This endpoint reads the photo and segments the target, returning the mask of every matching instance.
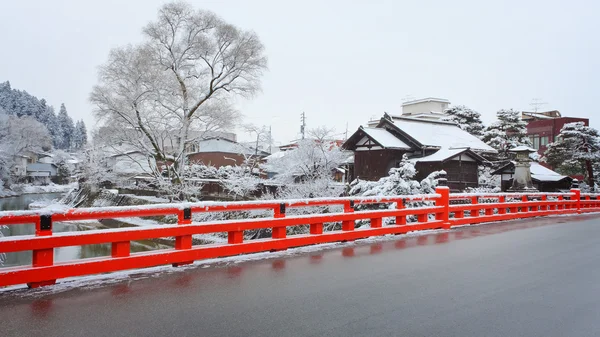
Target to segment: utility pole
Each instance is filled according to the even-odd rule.
[[[347,140],[348,138],[348,121],[346,124],[345,139],[343,140]]]
[[[305,139],[305,135],[306,119],[305,112],[302,112],[301,117],[301,128],[300,130],[302,139],[304,140]]]
[[[272,136],[272,130],[270,125],[269,127],[269,154],[272,154],[272,145],[273,141]]]

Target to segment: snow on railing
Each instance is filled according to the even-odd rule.
[[[438,187],[435,194],[369,197],[319,198],[310,199],[231,202],[208,202],[136,206],[0,212],[0,225],[35,223],[36,234],[31,236],[9,237],[0,238],[0,253],[33,251],[32,266],[20,266],[0,269],[0,286],[27,283],[31,288],[52,284],[60,278],[171,264],[178,266],[202,259],[266,251],[276,251],[294,247],[331,242],[350,241],[362,238],[430,229],[449,229],[453,226],[561,214],[575,214],[600,211],[600,202],[595,195],[581,194],[578,189],[565,193],[550,193],[450,194],[448,187]],[[57,233],[52,232],[53,222],[62,221],[155,216],[177,215],[178,223],[140,227]],[[54,263],[54,248],[64,247],[111,243],[111,256],[99,258]],[[272,211],[272,216],[231,220],[192,222],[192,215],[214,212],[233,212],[254,210]],[[175,248],[141,253],[131,253],[131,241],[161,238],[175,237]],[[227,233],[227,242],[205,245],[193,245],[192,234]],[[316,208],[313,214],[290,214],[287,209],[313,206],[341,206],[340,212],[323,212]],[[271,231],[271,238],[256,240],[244,239],[244,231],[267,229]],[[357,205],[386,204],[386,209],[355,210]],[[309,233],[289,235],[288,228],[297,228],[306,225]],[[323,231],[326,223],[339,223],[335,230]],[[357,226],[357,222],[368,222],[368,226]],[[383,219],[394,219],[385,225]]]

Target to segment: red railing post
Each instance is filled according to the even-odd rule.
[[[584,208],[591,208],[591,197],[590,195],[586,195],[585,198],[586,203],[585,204]]]
[[[275,239],[279,239],[286,238],[287,227],[273,227],[272,230],[272,238]],[[286,205],[283,202],[274,209],[274,218],[284,218],[286,213]]]
[[[528,203],[529,201],[529,199],[527,195],[523,195],[521,199],[522,202],[524,203]],[[521,207],[521,212],[529,212],[529,205],[525,205],[524,207]]]
[[[479,217],[480,213],[479,209],[471,209],[470,213],[470,217]],[[476,196],[471,198],[471,203],[472,205],[476,205],[479,204],[479,198]]]
[[[370,221],[370,227],[373,228],[381,228],[382,226],[382,218],[371,218]]]
[[[506,202],[506,197],[504,196],[499,196],[498,199],[498,203],[502,205],[498,208],[498,213],[501,214],[506,214],[506,209],[507,211],[506,205],[504,205]]]
[[[175,250],[184,250],[192,248],[192,235],[184,235],[175,237]],[[178,225],[186,225],[192,223],[192,213],[191,208],[187,207],[178,212]],[[193,263],[193,261],[186,261],[184,262],[180,262],[171,264],[175,267],[186,265]]]
[[[575,200],[575,207],[577,211],[577,213],[581,214],[581,190],[579,189],[572,189],[571,192],[572,194],[573,192],[574,196],[572,200]]]
[[[47,249],[33,250],[32,255],[32,263],[33,267],[38,267],[53,266],[54,249],[52,247]],[[44,214],[36,221],[35,226],[36,227],[35,234],[37,236],[52,236],[52,216],[50,215]],[[56,279],[51,279],[43,281],[26,283],[29,288],[37,288],[43,286],[52,285],[56,283]]]
[[[355,221],[353,220],[344,220],[346,221],[342,221],[342,230],[345,231],[353,231],[355,228]],[[344,203],[344,213],[353,213],[354,211],[354,202],[355,201],[351,200]]]
[[[435,200],[435,205],[443,208],[441,212],[436,213],[436,220],[442,221],[442,228],[446,229],[450,229],[451,225],[450,220],[450,191],[449,187],[445,186],[436,187],[436,194],[439,194],[441,196]]]
[[[323,223],[316,223],[314,224],[310,224],[310,234],[319,235],[319,234],[323,234]]]
[[[395,220],[396,225],[406,225],[407,222],[406,217],[407,216],[397,216]],[[405,208],[404,203],[404,199],[403,199],[396,201],[396,209],[400,210]]]
[[[543,195],[541,198],[542,203],[543,203],[541,207],[539,207],[539,210],[544,211],[548,211],[548,206],[546,202],[548,201],[548,199],[547,195]]]

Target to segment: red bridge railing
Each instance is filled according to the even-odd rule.
[[[0,253],[33,251],[32,265],[0,268],[0,286],[23,284],[33,287],[54,284],[56,279],[171,264],[175,266],[188,264],[196,260],[259,252],[284,250],[288,248],[332,242],[348,241],[369,237],[432,229],[449,229],[453,226],[562,214],[575,214],[600,211],[600,201],[596,195],[582,194],[577,189],[567,193],[496,194],[450,194],[447,187],[436,188],[436,194],[411,196],[340,198],[298,200],[231,202],[226,203],[210,202],[121,207],[89,208],[70,209],[65,211],[34,211],[0,212],[0,225],[35,224],[35,235],[6,237],[0,238]],[[53,222],[84,220],[114,219],[130,217],[165,216],[176,215],[179,223],[151,226],[56,233],[52,233]],[[89,245],[92,244],[111,244],[111,256],[54,263],[54,248]],[[248,211],[251,210],[272,210],[272,216],[260,218],[224,221],[192,222],[192,214],[199,213]],[[175,237],[175,248],[138,253],[130,253],[131,241]],[[193,245],[192,236],[196,234],[218,233],[227,232],[228,243]],[[313,206],[338,206],[341,211],[306,215],[288,215],[286,210]],[[271,238],[244,240],[244,230],[271,229]],[[309,234],[287,235],[287,227],[309,225]],[[323,231],[326,223],[341,223],[337,230]],[[368,209],[379,204],[393,205],[384,209]],[[356,221],[368,222],[369,226],[356,227]],[[384,226],[384,218],[394,219]]]

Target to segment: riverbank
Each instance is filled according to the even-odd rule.
[[[9,189],[0,186],[0,198],[15,197],[27,194],[57,193],[66,193],[78,187],[78,183],[73,183],[65,185],[52,184],[46,185],[18,184],[11,185]]]

